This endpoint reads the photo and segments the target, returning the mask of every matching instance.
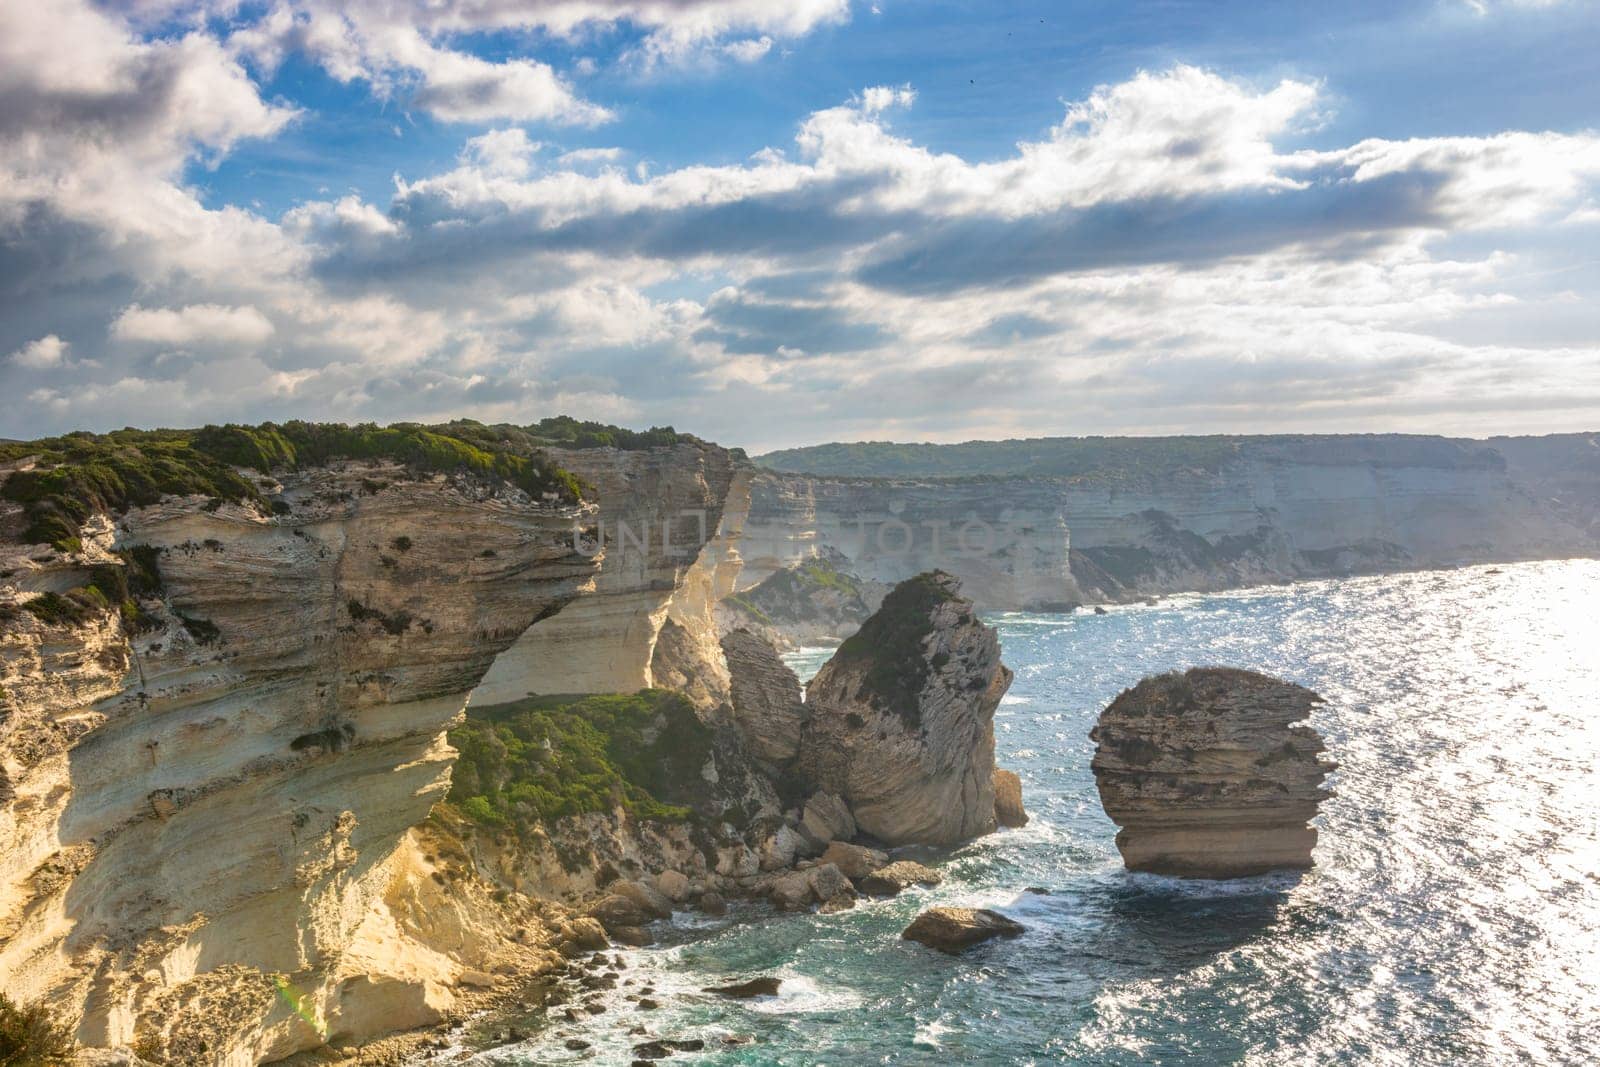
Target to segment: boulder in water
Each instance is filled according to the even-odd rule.
[[[907,860],[899,860],[865,876],[860,882],[860,888],[864,893],[874,896],[893,896],[913,885],[934,886],[942,883],[942,876],[936,871],[922,864]]]
[[[1019,828],[1027,824],[1028,816],[1023,805],[1021,782],[1019,776],[1014,772],[997,767],[993,773],[993,783],[995,798],[995,815],[998,825],[1008,828]]]
[[[738,999],[748,999],[760,996],[776,996],[779,990],[782,980],[772,977],[758,977],[745,982],[722,986],[704,988],[702,992]]]
[[[1015,937],[1025,932],[1025,926],[993,910],[949,907],[936,907],[923,912],[903,931],[902,937],[950,954],[957,954],[973,946],[997,937]]]

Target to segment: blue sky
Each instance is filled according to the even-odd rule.
[[[110,6],[70,0],[0,11],[0,437],[118,426],[277,418],[530,420],[559,411],[639,425],[668,422],[752,450],[841,438],[956,439],[1033,434],[1383,430],[1477,434],[1595,428],[1600,407],[1600,133],[1600,10],[1579,0],[1324,4],[851,2],[847,0],[463,0],[459,3],[144,0]]]

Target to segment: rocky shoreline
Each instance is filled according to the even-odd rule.
[[[215,428],[178,437],[74,440],[112,470],[159,461],[208,491],[109,502],[83,489],[74,452],[46,449],[0,469],[0,962],[18,1002],[63,1004],[80,1045],[101,1059],[217,1067],[249,1062],[400,1063],[514,1039],[537,1016],[582,1035],[604,991],[653,1000],[616,961],[676,914],[748,908],[835,913],[942,877],[902,848],[945,849],[1028,821],[1019,778],[995,764],[994,714],[1013,677],[960,578],[934,569],[874,588],[833,567],[812,568],[765,605],[853,629],[803,690],[771,641],[778,619],[742,627],[736,598],[753,472],[731,453],[691,438],[639,448],[544,449],[515,429],[453,424],[379,439],[382,448],[423,439],[478,466],[437,469],[412,454],[278,463],[293,443],[275,428]],[[1002,917],[960,911],[923,916],[914,939],[946,951],[1015,932]],[[1300,776],[1288,810],[1253,813],[1309,854],[1305,826],[1320,796]],[[1196,748],[1194,710],[1175,709],[1181,729],[1114,746],[1126,756]],[[1173,768],[1131,758],[1113,769],[1136,794]],[[298,426],[301,443],[371,441],[346,428]],[[1304,865],[1289,849],[1259,849],[1241,865]],[[643,1034],[644,1052],[670,1054],[695,1035]],[[657,534],[623,552],[613,537],[620,524]],[[28,539],[50,522],[72,535],[46,547]]]

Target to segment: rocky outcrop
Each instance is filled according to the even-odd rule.
[[[309,1048],[433,1022],[459,1010],[489,976],[534,973],[601,935],[599,926],[543,899],[591,892],[608,864],[641,874],[698,859],[702,879],[715,846],[683,824],[594,814],[553,825],[512,854],[465,822],[426,818],[448,789],[455,753],[445,738],[473,691],[510,651],[498,684],[520,694],[650,679],[659,632],[675,625],[669,662],[713,702],[721,663],[709,605],[738,564],[720,512],[738,473],[728,452],[689,439],[666,448],[564,452],[610,504],[540,501],[491,476],[427,473],[384,459],[305,466],[274,478],[248,471],[259,503],[178,497],[83,521],[81,541],[55,549],[19,543],[18,508],[0,503],[0,969],[12,997],[61,1005],[78,1020],[78,1038],[91,1046],[136,1045],[164,1061],[199,1065],[266,1062]],[[620,493],[661,522],[637,555],[596,551],[599,520]],[[522,644],[525,635],[593,597],[611,565],[601,609],[558,639]],[[751,771],[725,759],[704,768],[743,798]],[[158,573],[158,587],[128,589],[134,563]]]
[[[936,907],[923,912],[902,932],[902,939],[915,941],[948,954],[958,954],[974,946],[998,937],[1016,937],[1025,932],[1025,926],[993,910],[950,907]]]
[[[1091,765],[1106,814],[1121,827],[1115,841],[1129,870],[1195,878],[1232,878],[1311,866],[1317,832],[1308,825],[1320,801],[1330,795],[1321,785],[1335,764],[1320,757],[1325,745],[1315,730],[1301,724],[1322,700],[1309,689],[1254,672],[1228,668],[1198,668],[1146,679],[1118,696],[1102,713],[1090,736],[1097,745]]]
[[[942,876],[936,871],[922,864],[908,860],[898,860],[870,872],[859,880],[861,891],[872,896],[894,896],[906,889],[916,885],[933,886],[942,883]]]
[[[816,555],[773,572],[760,583],[723,599],[718,608],[718,624],[724,631],[739,628],[755,632],[777,646],[787,648],[827,642],[850,636],[879,607],[890,586],[858,577],[848,570],[849,560],[837,550],[824,545]]]
[[[887,853],[864,846],[838,841],[830,843],[819,859],[819,863],[835,865],[840,871],[853,880],[860,880],[889,864]]]
[[[759,977],[743,982],[723,986],[707,987],[701,991],[734,999],[749,999],[762,996],[776,996],[781,986],[781,979],[770,977]]]
[[[859,829],[887,845],[921,844],[952,845],[991,831],[995,824],[993,715],[1012,678],[1002,662],[996,632],[978,621],[971,602],[959,596],[959,583],[948,574],[930,573],[903,582],[886,597],[882,606],[813,678],[806,689],[807,718],[795,771],[811,789],[834,793],[846,801]]]
[[[730,676],[731,702],[736,723],[753,755],[774,765],[787,765],[797,755],[807,714],[798,677],[766,640],[744,629],[735,629],[724,636],[721,643]]]
[[[993,773],[993,785],[995,797],[995,814],[998,825],[1008,828],[1019,828],[1027,824],[1028,817],[1023,804],[1021,781],[1016,772],[998,768]]]

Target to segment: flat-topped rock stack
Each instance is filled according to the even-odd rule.
[[[1189,878],[1236,878],[1277,870],[1310,868],[1318,833],[1308,825],[1322,800],[1331,795],[1321,784],[1335,764],[1321,757],[1325,747],[1316,730],[1302,724],[1322,698],[1304,687],[1248,670],[1208,667],[1150,677],[1120,694],[1102,713],[1090,736],[1098,745],[1091,765],[1106,814],[1122,828],[1115,839],[1128,869]]]

